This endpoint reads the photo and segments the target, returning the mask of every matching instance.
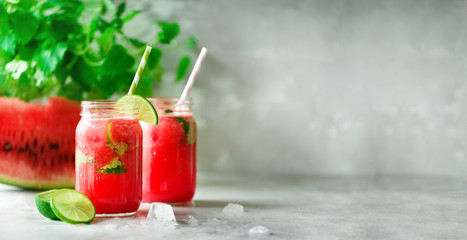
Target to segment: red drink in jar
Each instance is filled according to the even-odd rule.
[[[167,99],[149,99],[156,109],[159,116],[159,123],[155,126],[144,122],[140,122],[143,130],[143,201],[148,202],[156,202],[179,203],[191,201],[195,193],[196,183],[196,160],[197,128],[191,107],[192,105],[191,100]]]
[[[134,214],[140,206],[142,195],[142,131],[138,119],[138,110],[130,104],[107,101],[82,101],[82,118],[77,126],[76,135],[76,189],[86,195],[93,202],[98,216],[122,216]]]

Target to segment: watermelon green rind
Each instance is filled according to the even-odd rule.
[[[20,179],[16,178],[12,178],[8,176],[0,174],[0,183],[1,183],[21,188],[25,189],[34,190],[48,190],[58,188],[74,188],[75,184],[74,178],[73,180],[68,179],[58,180],[53,182],[49,181],[27,181]]]

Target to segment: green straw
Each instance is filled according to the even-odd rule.
[[[128,94],[133,94],[133,93],[136,89],[138,83],[140,79],[145,66],[151,51],[152,47],[148,46],[147,45],[144,53],[143,58],[142,58],[137,71],[134,78],[131,86],[130,87]]]

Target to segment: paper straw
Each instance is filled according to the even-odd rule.
[[[193,84],[201,66],[204,60],[207,53],[207,48],[203,47],[191,73],[188,80],[186,85],[184,89],[180,98],[179,104],[182,104],[183,102],[186,98]]]
[[[151,51],[152,47],[148,46],[147,45],[144,53],[143,58],[142,58],[137,71],[134,78],[129,90],[128,94],[133,94],[133,93],[136,89],[138,83],[140,79],[145,66]]]

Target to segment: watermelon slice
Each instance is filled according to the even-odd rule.
[[[28,189],[42,190],[67,187],[73,188],[75,181],[74,165],[75,153],[74,141],[75,129],[80,119],[80,104],[63,98],[49,98],[48,104],[38,104],[26,103],[18,99],[1,97],[0,102],[0,182]]]

